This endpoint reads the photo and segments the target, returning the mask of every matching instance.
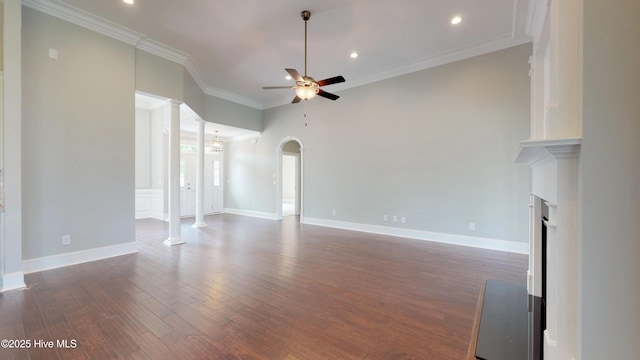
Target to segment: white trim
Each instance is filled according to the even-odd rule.
[[[568,159],[575,158],[579,151],[581,144],[581,138],[567,138],[565,139],[539,140],[531,140],[521,141],[518,152],[514,161],[517,163],[526,163],[533,167],[554,159]]]
[[[163,243],[168,246],[171,246],[185,244],[186,242],[182,237],[178,236],[179,237],[170,237],[166,239]]]
[[[146,188],[144,189],[135,189],[135,220],[140,219],[151,218],[161,220],[165,220],[163,205],[164,191],[161,189]]]
[[[25,274],[47,270],[73,265],[88,262],[134,253],[138,252],[135,241],[121,244],[102,247],[66,253],[25,260],[22,261],[22,267]]]
[[[236,215],[247,216],[251,217],[267,219],[272,220],[280,220],[275,213],[262,212],[249,210],[230,208],[224,208],[223,213]]]
[[[261,104],[250,98],[237,94],[218,88],[211,86],[207,86],[204,90],[205,94],[216,97],[236,103],[257,109],[258,110],[265,110],[266,108]]]
[[[495,239],[443,233],[375,225],[345,222],[334,220],[307,217],[303,219],[305,224],[355,231],[392,236],[451,244],[493,250],[525,254],[528,254],[528,250],[529,244],[525,242],[518,242]]]
[[[185,66],[189,58],[188,54],[176,49],[167,46],[157,41],[152,39],[145,36],[138,41],[135,45],[137,50],[138,49],[162,58]],[[194,69],[194,67],[190,67]]]
[[[205,84],[200,72],[191,59],[190,55],[156,41],[145,35],[65,3],[51,0],[21,0],[24,5],[63,20],[135,46],[135,47],[174,62],[184,65],[187,70],[205,94],[257,109],[264,110],[286,104],[280,101],[269,104],[262,104],[253,99]],[[347,83],[334,86],[334,91],[338,91],[368,84],[406,74],[488,53],[531,42],[531,36],[514,36],[513,31],[506,37],[502,37],[495,40],[456,49],[427,58],[401,67],[388,69],[367,75],[359,79],[351,80]],[[528,22],[532,23],[533,9],[528,9]]]
[[[24,282],[24,272],[14,272],[12,273],[4,274],[2,277],[2,284],[0,287],[0,293],[11,290],[25,288],[26,284]]]
[[[22,4],[26,6],[76,25],[86,28],[129,44],[136,45],[137,42],[145,37],[144,35],[110,21],[87,12],[67,4],[49,0],[22,0]]]

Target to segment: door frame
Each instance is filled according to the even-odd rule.
[[[283,220],[282,207],[282,196],[283,198],[282,189],[282,158],[284,145],[290,141],[294,141],[298,143],[300,147],[300,166],[298,170],[300,175],[300,209],[299,207],[300,214],[300,223],[304,223],[304,147],[302,142],[299,138],[292,136],[285,136],[280,142],[277,148],[276,157],[277,164],[276,181],[276,220]]]

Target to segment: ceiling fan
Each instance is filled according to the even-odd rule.
[[[312,98],[316,95],[332,100],[337,100],[339,96],[325,91],[320,88],[323,86],[345,82],[344,76],[337,76],[318,81],[307,75],[307,22],[310,18],[311,12],[307,10],[301,11],[301,16],[305,23],[304,72],[304,76],[301,76],[297,70],[289,68],[284,69],[296,82],[296,86],[275,86],[263,87],[263,89],[294,89],[296,93],[292,103],[297,103],[303,100],[308,100]]]

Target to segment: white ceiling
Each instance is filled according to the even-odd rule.
[[[340,90],[423,69],[448,62],[528,42],[530,0],[301,0],[208,0],[135,0],[135,5],[128,5],[119,0],[22,0],[27,5],[81,24],[100,24],[97,28],[107,28],[111,36],[123,38],[141,48],[162,46],[182,62],[206,93],[260,109],[264,109],[290,102],[294,95],[292,90],[262,90],[262,86],[293,85],[293,80],[286,80],[284,68],[291,67],[304,74],[304,23],[300,16],[301,10],[310,10],[312,14],[308,24],[308,74],[318,80],[338,75],[346,77],[346,83],[327,86],[324,90],[340,94]],[[462,23],[456,26],[449,24],[454,14],[462,17]],[[355,50],[361,55],[355,60],[348,55]],[[320,98],[313,101],[331,101]],[[336,101],[348,101],[344,97]]]

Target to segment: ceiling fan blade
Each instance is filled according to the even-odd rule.
[[[345,80],[343,76],[336,76],[334,77],[318,81],[317,82],[320,87],[324,86],[338,83],[345,82]]]
[[[334,101],[338,99],[339,97],[339,96],[322,90],[321,88],[316,95],[321,96]]]
[[[289,74],[296,82],[300,81],[304,81],[304,80],[297,70],[288,68],[286,69],[285,69]]]
[[[292,102],[293,103],[298,103],[303,99],[299,98],[301,97],[295,96]]]
[[[262,87],[262,89],[291,89],[294,87],[292,86],[265,86],[267,87]]]

